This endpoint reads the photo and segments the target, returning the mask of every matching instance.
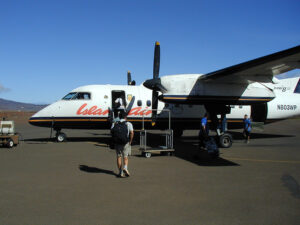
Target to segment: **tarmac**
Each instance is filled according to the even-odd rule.
[[[128,178],[117,178],[116,154],[108,145],[110,138],[108,130],[65,130],[69,140],[64,143],[55,143],[49,139],[51,129],[34,127],[24,123],[17,124],[17,131],[21,133],[24,140],[14,149],[0,148],[0,224],[56,224],[101,224],[105,225],[116,224],[150,224],[172,225],[181,224],[226,224],[230,225],[241,224],[299,224],[300,218],[300,119],[290,119],[265,126],[264,132],[253,132],[250,144],[245,144],[240,130],[233,131],[234,143],[230,149],[220,149],[220,159],[211,160],[204,151],[198,149],[197,131],[185,131],[183,137],[175,141],[175,156],[166,156],[154,155],[150,158],[145,158],[140,155],[137,136],[129,162],[129,170],[132,175]],[[149,138],[152,145],[161,145],[159,137],[155,133]]]

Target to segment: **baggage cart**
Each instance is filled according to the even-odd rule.
[[[144,116],[142,122],[143,124],[142,129],[140,132],[140,150],[143,157],[150,158],[153,152],[154,153],[159,153],[162,155],[169,155],[169,156],[174,154],[175,150],[173,147],[173,131],[171,128],[171,114],[170,110],[169,110],[163,109],[165,110],[158,110],[160,111],[164,111],[168,112],[169,120],[169,129],[161,131],[157,133],[158,132],[154,133],[161,136],[164,136],[165,141],[164,145],[159,146],[155,147],[148,147],[147,144],[147,137],[148,131],[144,129]]]
[[[5,146],[9,148],[11,148],[19,144],[19,134],[15,133],[14,130],[15,126],[14,125],[14,121],[0,121],[0,145]]]

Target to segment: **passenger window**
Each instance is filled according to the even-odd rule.
[[[147,106],[151,106],[151,101],[149,100],[147,100],[146,104]]]
[[[137,103],[138,106],[142,106],[142,101],[140,100],[138,100]]]
[[[243,108],[243,106],[241,105],[239,105],[239,108]]]

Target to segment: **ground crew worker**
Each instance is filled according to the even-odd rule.
[[[204,145],[205,147],[204,142],[207,140],[209,132],[207,121],[208,117],[208,115],[206,112],[204,116],[201,120],[201,122],[199,134],[199,140],[200,144],[199,142],[200,147],[204,147]]]
[[[243,132],[245,139],[245,143],[247,143],[247,145],[250,141],[251,125],[251,121],[247,114],[245,114],[244,117],[244,132]]]

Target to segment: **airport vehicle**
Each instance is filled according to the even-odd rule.
[[[171,110],[171,126],[174,131],[174,136],[181,136],[184,129],[199,129],[200,119],[206,111],[210,114],[211,128],[218,131],[219,119],[227,116],[228,128],[241,127],[245,113],[251,116],[253,121],[267,123],[300,115],[300,89],[299,78],[293,78],[281,80],[275,79],[277,75],[300,67],[300,46],[289,49],[259,58],[207,74],[187,74],[163,76],[159,79],[160,53],[160,45],[156,42],[154,57],[153,79],[146,80],[143,85],[135,86],[128,73],[128,85],[91,85],[79,87],[73,90],[60,100],[46,107],[35,114],[29,119],[29,123],[36,126],[51,127],[56,131],[57,142],[65,141],[66,135],[60,131],[66,129],[109,129],[115,106],[114,102],[117,97],[121,96],[126,104],[128,115],[128,120],[133,123],[135,129],[141,128],[141,120],[145,119],[145,129],[164,129],[169,126],[167,116],[165,112],[155,113],[164,109]],[[221,147],[230,147],[232,140],[229,134],[218,132]]]
[[[15,146],[19,143],[19,135],[15,133],[14,128],[15,128],[14,123],[14,121],[0,121],[0,144],[1,144],[8,147],[9,148],[11,148]]]

